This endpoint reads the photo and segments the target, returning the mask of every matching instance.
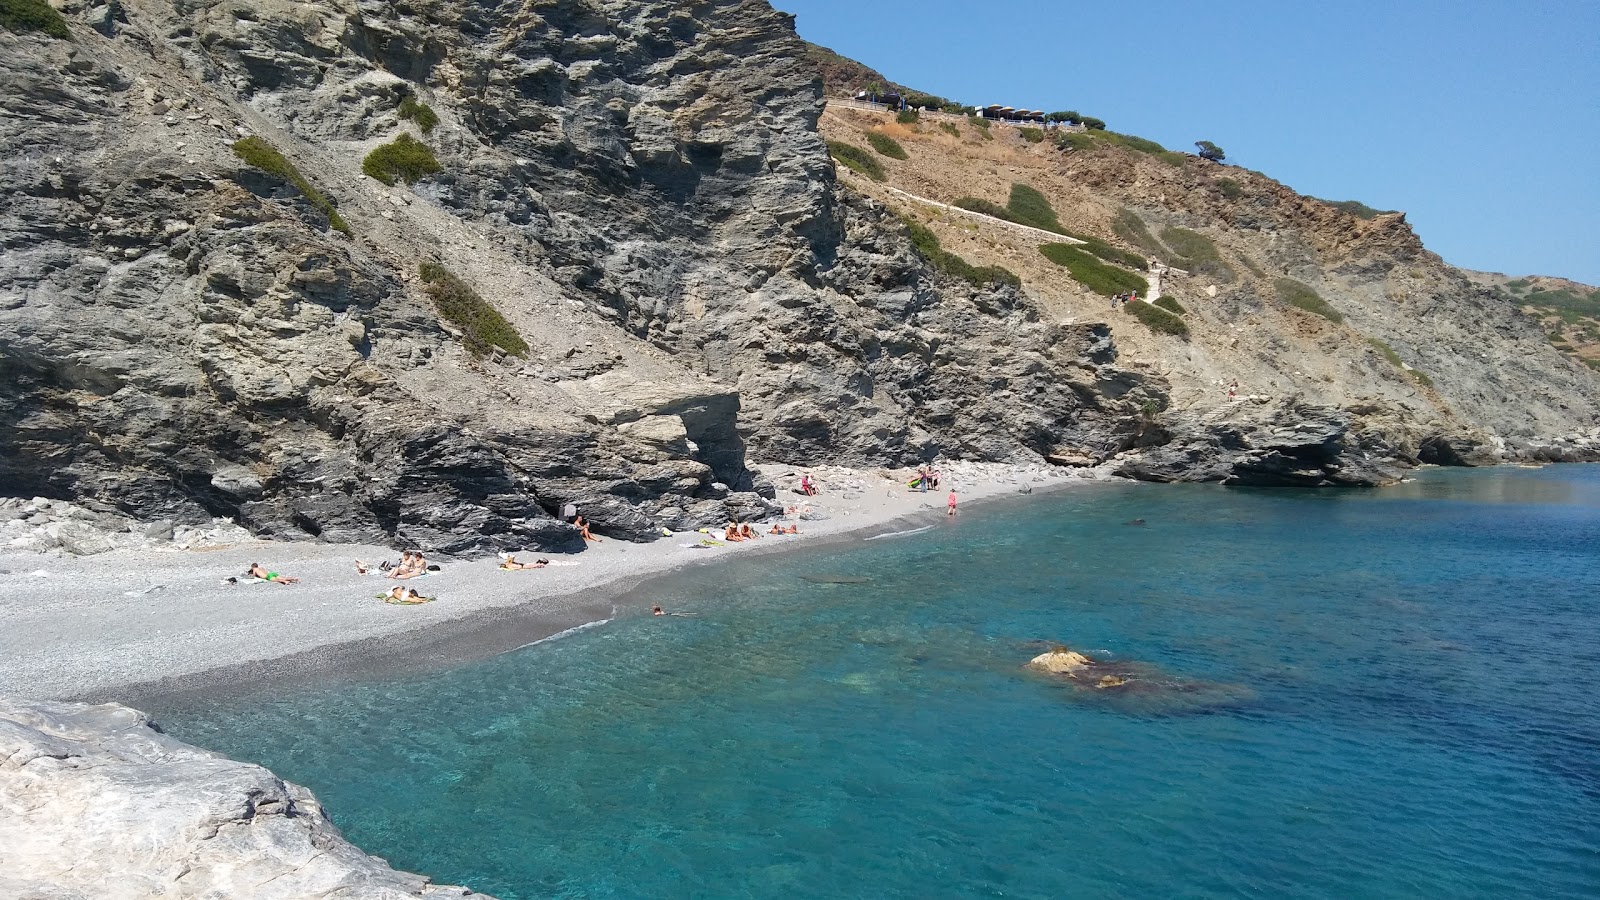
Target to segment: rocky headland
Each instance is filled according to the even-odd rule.
[[[194,748],[166,735],[143,713],[121,706],[0,700],[0,895],[19,900],[116,900],[155,897],[190,898],[226,897],[293,900],[332,897],[371,900],[459,897],[493,900],[464,888],[434,885],[425,877],[397,871],[346,842],[309,790],[279,779],[267,770]]]

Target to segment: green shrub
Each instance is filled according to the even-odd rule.
[[[876,132],[868,132],[866,136],[869,143],[875,151],[882,155],[893,159],[902,160],[908,159],[908,155],[902,146],[892,138],[887,135]]]
[[[484,356],[496,346],[514,356],[525,356],[530,348],[516,330],[493,306],[469,286],[438,263],[425,262],[419,267],[426,289],[442,316],[462,330],[466,347],[473,355]]]
[[[1117,143],[1139,152],[1155,155],[1166,152],[1165,148],[1156,142],[1140,137],[1112,132],[1105,132],[1103,137]]]
[[[1560,312],[1564,318],[1570,315],[1577,317],[1600,317],[1600,296],[1592,294],[1586,296],[1570,290],[1561,289],[1532,291],[1521,299],[1522,303],[1547,310]],[[1524,281],[1523,288],[1528,286]]]
[[[925,226],[908,218],[903,218],[913,247],[920,255],[938,270],[948,275],[964,280],[977,287],[983,287],[993,284],[1006,284],[1020,288],[1021,279],[1005,268],[997,266],[976,267],[964,259],[941,248],[936,235]]]
[[[399,118],[411,120],[426,134],[430,133],[440,122],[439,118],[429,105],[412,95],[407,95],[401,102],[398,108]]]
[[[1508,282],[1504,287],[1513,293],[1520,293],[1526,290],[1530,287],[1531,283],[1527,278],[1520,278]]]
[[[1153,331],[1186,338],[1189,332],[1188,326],[1181,318],[1166,310],[1141,300],[1136,300],[1122,304],[1123,309]]]
[[[331,227],[347,235],[352,235],[352,230],[328,198],[324,195],[308,180],[275,148],[260,137],[252,136],[236,141],[232,146],[232,151],[248,165],[282,178],[294,185],[311,205],[327,218]]]
[[[1403,362],[1396,351],[1384,341],[1376,338],[1369,337],[1367,342],[1396,368],[1403,370],[1405,369]]]
[[[1106,123],[1104,120],[1090,116],[1079,116],[1079,122],[1087,128],[1096,131],[1104,131],[1106,127]]]
[[[990,123],[987,119],[976,116],[971,116],[967,119],[969,126],[977,129],[977,133],[981,135],[984,140],[993,140],[994,137],[990,129]]]
[[[70,39],[70,31],[65,20],[56,9],[43,0],[0,0],[0,26],[15,33],[22,33],[36,31],[57,39]]]
[[[1409,369],[1410,375],[1425,387],[1432,388],[1434,383],[1430,376],[1419,370],[1415,369]]]
[[[1042,143],[1045,137],[1045,132],[1041,129],[1034,127],[1021,127],[1018,129],[1022,138],[1029,143]]]
[[[1280,299],[1291,305],[1323,317],[1335,323],[1343,323],[1344,317],[1311,288],[1295,280],[1285,277],[1276,279],[1274,283]]]
[[[1092,133],[1064,131],[1057,135],[1056,142],[1057,148],[1066,151],[1080,151],[1092,149],[1100,145]]]
[[[949,122],[940,122],[938,127],[942,130],[954,137],[960,137],[960,130],[956,124]]]
[[[1234,271],[1223,262],[1215,245],[1208,237],[1192,230],[1170,226],[1161,231],[1161,239],[1175,254],[1169,263],[1193,274],[1206,275],[1224,283],[1231,282],[1235,277]]]
[[[1178,315],[1182,315],[1186,313],[1185,309],[1176,299],[1169,296],[1163,296],[1152,301],[1154,305]]]
[[[896,121],[901,124],[913,125],[919,122],[920,116],[919,112],[914,109],[904,109],[899,111],[896,117]]]
[[[1049,231],[1060,233],[1066,233],[1049,201],[1040,192],[1028,185],[1021,183],[1013,183],[1008,200],[1007,208],[1015,222]]]
[[[400,181],[410,184],[442,169],[429,146],[402,132],[394,141],[377,147],[364,158],[362,168],[364,173],[390,186]]]
[[[1128,243],[1143,250],[1146,255],[1165,260],[1170,256],[1170,252],[1157,240],[1139,216],[1128,208],[1121,208],[1111,224],[1113,233]]]
[[[1338,201],[1324,200],[1320,198],[1312,198],[1317,199],[1334,207],[1363,219],[1370,219],[1395,212],[1391,210],[1378,210],[1358,201],[1351,200],[1345,201]]]
[[[969,197],[961,197],[951,204],[959,208],[1008,221],[1014,221],[1011,215],[1007,209],[990,201]]]
[[[1226,157],[1225,153],[1222,148],[1212,142],[1203,140],[1195,142],[1198,149],[1198,155],[1205,159],[1216,162],[1222,162]]]
[[[1181,168],[1186,166],[1189,158],[1188,155],[1177,151],[1164,151],[1155,154],[1155,158],[1164,163],[1175,168]]]
[[[1143,277],[1106,263],[1077,246],[1060,243],[1042,245],[1040,251],[1047,259],[1066,268],[1073,278],[1094,292],[1108,297],[1131,291],[1144,295],[1148,290],[1148,283]]]
[[[1582,362],[1589,367],[1597,371],[1600,371],[1600,359],[1588,358],[1581,358]]]
[[[1238,182],[1229,178],[1220,178],[1214,181],[1220,193],[1228,200],[1237,200],[1244,196],[1245,191],[1242,185]]]
[[[830,140],[826,142],[830,153],[836,160],[857,173],[876,181],[885,181],[887,176],[880,163],[866,149],[843,142]]]

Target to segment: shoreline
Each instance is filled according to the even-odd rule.
[[[354,574],[353,559],[394,559],[398,553],[373,546],[252,541],[222,548],[142,555],[126,550],[82,558],[0,552],[0,616],[11,625],[0,636],[0,695],[164,707],[220,694],[247,696],[289,685],[387,678],[438,671],[505,653],[581,627],[647,612],[649,606],[631,600],[649,581],[683,569],[760,555],[822,549],[865,539],[864,532],[914,529],[944,520],[943,496],[953,486],[963,508],[1114,481],[1092,470],[952,462],[939,492],[910,492],[900,471],[862,471],[836,467],[761,466],[781,484],[790,471],[809,470],[824,488],[808,505],[824,519],[799,521],[802,534],[705,549],[685,549],[704,535],[680,533],[645,545],[606,540],[574,555],[550,555],[550,568],[504,573],[493,559],[446,562],[442,573],[407,582]],[[223,585],[222,579],[254,561],[306,579],[299,585]],[[390,606],[371,596],[396,584],[408,584],[440,600],[421,606]],[[800,495],[782,492],[784,503],[806,504]]]

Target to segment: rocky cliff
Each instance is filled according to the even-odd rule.
[[[146,519],[198,522],[225,515],[264,535],[403,541],[445,551],[571,544],[575,534],[552,515],[574,502],[606,533],[640,540],[672,528],[764,513],[773,491],[752,477],[745,456],[892,465],[939,453],[984,459],[1035,458],[1059,444],[1115,445],[1133,432],[1132,412],[1162,391],[1119,369],[1105,328],[1062,327],[1013,286],[967,284],[932,272],[881,206],[840,188],[815,125],[823,105],[790,20],[761,2],[269,3],[122,1],[64,5],[71,39],[0,31],[0,384],[0,493],[62,498]],[[529,347],[472,352],[473,336],[444,318],[417,271],[421,260],[439,264],[496,310]],[[429,145],[439,171],[393,187],[363,173],[364,155],[403,133]],[[248,135],[281,154],[280,162],[241,159],[234,144]]]
[[[1552,364],[1525,323],[1455,281],[1399,221],[1354,222],[1260,180],[1229,200],[1213,171],[1110,153],[1049,157],[1076,218],[1102,230],[1127,205],[1152,222],[1213,230],[1227,251],[1324,289],[1352,324],[1335,330],[1280,311],[1268,274],[1230,281],[1181,348],[1121,318],[1083,314],[1087,296],[1061,288],[1059,274],[1009,261],[1003,242],[972,246],[972,260],[1014,266],[1022,281],[955,275],[912,246],[898,199],[836,174],[820,133],[821,83],[788,19],[759,0],[534,0],[502,4],[163,0],[61,0],[69,37],[0,31],[0,495],[56,498],[145,520],[192,525],[225,516],[262,535],[409,543],[444,552],[575,545],[575,532],[554,516],[574,502],[607,534],[631,539],[770,510],[774,489],[753,476],[745,459],[894,466],[930,457],[1091,462],[1179,441],[1235,452],[1203,416],[1181,415],[1219,378],[1238,377],[1339,431],[1328,452],[1359,446],[1407,465],[1432,445],[1578,458],[1588,445],[1557,440],[1594,426],[1594,378]],[[1187,468],[1176,451],[1126,473],[1251,481],[1252,466],[1214,460]],[[1434,376],[1430,392],[1359,337],[1381,333],[1404,362]],[[977,157],[961,192],[1012,178]],[[971,233],[929,222],[946,243],[966,254]],[[366,163],[406,153],[404,169]]]
[[[827,138],[863,148],[887,136],[900,146],[904,159],[874,153],[884,180],[847,175],[849,185],[932,230],[945,246],[978,264],[1010,267],[1049,317],[1061,322],[1109,324],[1125,367],[1168,386],[1170,406],[1120,468],[1135,477],[1265,483],[1383,483],[1377,471],[1427,462],[1455,465],[1514,460],[1600,459],[1600,381],[1593,371],[1553,348],[1538,317],[1524,312],[1514,297],[1481,284],[1425,249],[1402,215],[1305,197],[1266,176],[1116,134],[1053,134],[932,116],[909,124],[882,113],[832,107],[820,124]],[[1061,230],[1099,243],[1112,268],[1153,281],[1147,260],[1172,265],[1160,281],[1182,333],[1153,330],[1040,252],[1042,245],[1071,238],[1025,229],[959,207],[1007,211],[1019,186],[1040,197],[1027,212],[1056,217]],[[1344,472],[1332,477],[1319,462],[1293,478],[1259,477],[1257,438],[1275,447],[1296,431],[1313,440],[1291,456],[1328,461]]]
[[[422,876],[399,872],[345,842],[312,794],[258,766],[235,762],[164,736],[142,713],[120,706],[0,701],[0,895],[18,900],[114,900],[155,897],[189,898],[246,897],[262,900],[334,897],[367,900],[460,897],[493,900],[464,888],[434,885]]]

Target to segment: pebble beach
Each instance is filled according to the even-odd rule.
[[[497,559],[439,560],[442,571],[404,582],[435,601],[417,606],[388,605],[377,596],[397,583],[376,571],[360,576],[354,561],[397,561],[400,548],[365,545],[275,542],[247,539],[186,549],[124,549],[83,556],[12,549],[0,553],[0,696],[126,702],[157,694],[207,690],[224,681],[238,685],[278,678],[336,678],[440,668],[623,616],[649,615],[649,606],[621,599],[656,574],[750,554],[795,551],[827,541],[852,540],[943,521],[948,490],[955,489],[962,504],[1103,480],[1101,472],[1044,467],[956,462],[945,466],[938,492],[909,491],[907,470],[864,471],[832,466],[807,467],[822,492],[809,500],[793,491],[801,468],[778,464],[758,467],[781,487],[780,499],[794,511],[780,520],[798,525],[801,533],[734,544],[706,545],[700,533],[677,533],[645,545],[605,539],[576,554],[520,553],[521,562],[545,555],[552,564],[539,570],[503,571]],[[254,562],[302,580],[295,584],[227,582]]]

